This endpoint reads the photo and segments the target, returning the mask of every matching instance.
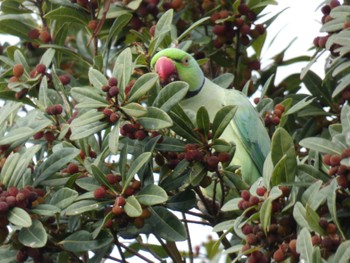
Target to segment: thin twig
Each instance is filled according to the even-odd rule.
[[[213,225],[209,223],[204,221],[197,221],[185,219],[182,219],[181,221],[186,223],[195,224],[205,225],[207,226],[211,226]]]
[[[122,263],[126,263],[121,259],[120,259],[110,256],[111,255],[106,255],[105,258],[107,258],[107,259]]]
[[[190,233],[187,220],[186,219],[186,215],[183,211],[182,213],[183,221],[184,223],[187,236],[187,240],[189,253],[189,257],[190,263],[193,263],[193,251],[191,239]]]
[[[140,254],[140,253],[133,249],[121,243],[119,243],[119,245],[129,252],[138,257],[146,262],[151,263],[155,263],[151,260],[150,260],[144,256]]]
[[[115,245],[116,245],[120,255],[124,263],[125,261],[126,263],[126,260],[123,252],[121,248],[121,244],[122,245],[119,241],[117,237],[115,240]]]

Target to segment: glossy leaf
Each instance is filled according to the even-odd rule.
[[[148,106],[146,115],[142,116],[143,117],[138,118],[139,123],[146,129],[149,130],[158,130],[170,127],[173,123],[172,119],[169,116],[166,112],[158,108],[153,107],[149,107]]]
[[[45,18],[49,20],[53,20],[60,21],[65,23],[69,23],[69,22],[73,23],[77,23],[83,25],[87,25],[89,21],[89,17],[86,13],[81,11],[77,9],[70,8],[61,6],[62,7],[53,10],[45,15]]]
[[[158,107],[166,112],[170,111],[172,108],[174,106],[182,100],[186,95],[188,91],[189,86],[186,82],[176,81],[177,82],[172,82],[167,85],[163,88],[161,89],[153,103],[153,107]]]
[[[33,220],[32,224],[30,227],[21,229],[18,234],[18,240],[24,245],[28,247],[37,248],[43,247],[46,245],[48,237],[46,230],[43,225],[39,220]]]
[[[300,255],[301,259],[305,260],[305,262],[312,262],[312,256],[314,248],[313,247],[311,239],[311,235],[308,230],[307,228],[303,228],[300,232],[298,236],[297,241],[296,249],[297,251]]]
[[[150,184],[142,188],[140,192],[136,195],[136,198],[141,204],[151,206],[163,203],[167,201],[168,197],[167,193],[160,187],[159,186]]]
[[[153,73],[146,73],[136,80],[128,96],[128,102],[131,102],[136,101],[143,97],[156,83],[158,78],[157,74]]]
[[[207,139],[210,128],[210,123],[209,114],[205,107],[203,105],[197,112],[196,118],[197,126],[200,132],[201,132]]]
[[[64,209],[74,202],[77,198],[79,194],[74,190],[65,187],[60,189],[56,192],[53,195],[50,201],[50,205],[54,205],[61,209]]]
[[[218,111],[215,116],[213,122],[212,129],[213,135],[213,139],[219,138],[229,123],[232,121],[237,109],[235,106],[229,105],[227,106],[225,106]]]
[[[299,144],[304,147],[310,149],[321,152],[321,153],[336,154],[340,155],[343,151],[344,149],[326,139],[322,138],[310,137],[311,138],[306,138],[300,141]]]
[[[15,207],[11,209],[8,215],[8,218],[9,222],[16,226],[23,227],[30,227],[32,224],[32,220],[29,214],[23,209],[18,207]]]
[[[150,222],[156,235],[168,241],[181,241],[186,240],[187,237],[185,229],[183,225],[179,219],[173,214],[168,210],[162,207],[155,207],[151,209],[152,215]]]
[[[142,213],[142,209],[141,205],[135,196],[128,196],[130,197],[126,198],[126,203],[123,208],[124,208],[125,213],[130,217],[137,217],[141,215]]]

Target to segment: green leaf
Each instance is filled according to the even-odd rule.
[[[55,50],[51,48],[50,48],[45,51],[45,52],[42,56],[39,63],[42,64],[44,64],[46,67],[47,68],[50,66],[55,55]]]
[[[137,217],[141,215],[142,213],[142,208],[140,204],[136,198],[136,197],[132,195],[127,198],[126,199],[126,203],[123,208],[124,208],[125,213],[130,217]]]
[[[300,101],[296,104],[294,105],[285,112],[284,114],[288,115],[293,114],[303,109],[312,103],[314,99],[309,99],[309,97],[306,97]]]
[[[348,240],[343,242],[342,242],[337,249],[337,250],[331,262],[336,263],[345,263],[349,262],[350,258],[350,241]]]
[[[109,30],[108,34],[104,51],[104,55],[107,52],[110,47],[112,39],[114,42],[117,41],[119,39],[119,35],[122,30],[129,22],[132,17],[132,14],[128,13],[124,13],[115,18],[113,23]]]
[[[108,187],[109,190],[116,194],[117,194],[116,190],[114,188],[109,182],[106,178],[105,174],[95,165],[93,165],[91,166],[92,172],[93,174],[96,179],[96,180],[100,182],[100,185],[104,185]]]
[[[68,216],[73,216],[81,214],[86,212],[91,211],[97,210],[103,207],[106,203],[107,202],[98,202],[94,200],[83,200],[74,203],[70,205],[65,209],[64,214]],[[110,204],[109,200],[107,203],[109,202]]]
[[[171,26],[173,18],[173,13],[174,13],[173,9],[169,9],[161,16],[156,25],[154,38],[153,39],[150,44],[149,49],[149,55],[152,57],[165,38],[169,33],[171,29]]]
[[[128,96],[128,102],[131,102],[139,100],[142,97],[147,94],[148,91],[156,84],[158,77],[158,75],[154,73],[146,73],[136,80]]]
[[[197,27],[204,23],[205,22],[211,18],[209,17],[204,17],[198,20],[194,23],[190,25],[190,27],[185,30],[177,39],[177,41],[179,44],[184,37],[185,37],[193,30]]]
[[[172,119],[169,116],[166,112],[158,108],[152,107],[148,107],[147,110],[147,114],[139,118],[138,119],[139,122],[145,129],[150,130],[158,130],[170,127],[173,123]]]
[[[34,178],[36,178],[34,184],[34,186],[36,186],[43,181],[49,177],[53,175],[62,168],[69,162],[75,158],[80,152],[80,150],[74,147],[65,147],[58,150],[56,151],[49,156],[40,166],[36,171],[34,174]]]
[[[346,104],[342,106],[340,117],[341,117],[341,124],[344,131],[348,132],[350,129],[350,106],[347,104]]]
[[[42,223],[38,220],[33,220],[32,224],[30,227],[21,229],[18,234],[18,240],[24,245],[28,247],[37,248],[43,247],[46,245],[48,236],[47,232]]]
[[[311,229],[306,218],[306,210],[304,206],[299,202],[296,202],[293,209],[293,216],[299,226],[302,227],[306,228],[310,230],[312,230]]]
[[[122,191],[123,193],[128,186],[131,181],[134,177],[140,170],[143,166],[145,164],[148,162],[152,155],[152,153],[150,152],[145,152],[141,154],[134,160],[133,160],[127,173],[125,177],[124,179],[123,177],[123,191]]]
[[[311,235],[308,230],[307,228],[303,228],[300,232],[297,238],[297,243],[296,247],[297,251],[300,255],[301,259],[305,260],[305,262],[312,262],[312,258],[313,252],[314,249],[312,244]]]
[[[108,81],[106,77],[99,71],[93,68],[91,68],[88,73],[89,80],[92,85],[97,89],[101,89],[103,85],[108,85]]]
[[[205,137],[206,138],[208,138],[208,134],[210,129],[210,123],[209,114],[205,107],[203,106],[198,109],[196,117],[197,126],[199,130]]]
[[[103,231],[98,235],[96,239],[93,239],[92,234],[89,232],[85,230],[78,230],[59,243],[65,249],[72,252],[85,252],[97,250],[108,245],[112,243],[114,239],[112,235],[108,232],[107,231]]]
[[[152,225],[154,233],[158,236],[168,241],[183,241],[187,239],[187,235],[184,226],[178,218],[173,214],[165,208],[161,207],[154,207],[150,210],[152,211],[152,215],[150,219],[150,224]]]
[[[118,121],[115,126],[114,126],[109,134],[108,143],[109,149],[112,154],[117,154],[118,152],[119,139],[120,131],[120,121]]]
[[[79,195],[77,191],[65,187],[58,190],[58,191],[54,193],[50,201],[50,204],[55,206],[61,209],[65,209],[67,207],[75,201]]]
[[[147,109],[142,105],[138,103],[132,102],[120,107],[126,114],[131,116],[132,117],[139,118],[147,114]]]
[[[3,13],[0,17],[0,33],[19,37],[21,39],[26,40],[30,40],[27,34],[33,28],[37,25],[34,19],[31,15],[32,14],[27,14],[19,15],[9,14],[5,15]]]
[[[188,91],[189,87],[189,85],[185,82],[180,81],[176,81],[170,83],[163,88],[161,89],[153,103],[153,107],[158,107],[166,112],[170,111],[174,105],[175,105],[183,99],[186,95]]]
[[[11,209],[8,214],[8,221],[14,225],[21,227],[30,227],[32,224],[32,220],[29,214],[23,209],[18,207],[15,207]]]
[[[167,194],[164,189],[156,185],[151,184],[142,188],[140,192],[136,195],[137,200],[142,204],[144,205],[151,206],[158,204],[160,204],[166,202],[168,198]]]
[[[227,105],[229,106],[225,106],[218,111],[215,116],[213,122],[212,129],[213,135],[213,139],[219,138],[229,123],[232,121],[237,109],[236,107],[232,105]]]
[[[118,81],[118,84],[120,91],[121,98],[124,99],[125,93],[125,89],[129,82],[134,69],[133,63],[132,60],[132,56],[131,49],[127,48],[121,52],[117,58],[113,69],[112,76],[116,77]]]
[[[180,192],[170,198],[167,203],[167,207],[171,209],[172,210],[178,211],[185,212],[195,207],[197,201],[195,193],[193,190],[186,190],[181,192]]]
[[[107,126],[107,122],[101,122],[100,120],[104,119],[105,117],[104,113],[98,112],[94,109],[92,109],[79,116],[73,120],[70,126],[71,126],[71,131],[72,133],[70,139],[73,140],[77,140],[88,137],[89,136],[95,134],[103,129]]]
[[[326,234],[324,229],[319,225],[320,218],[318,214],[308,205],[306,205],[306,219],[308,223],[308,224],[312,230],[316,232],[320,235],[324,235]]]
[[[84,12],[79,9],[75,9],[62,6],[58,8],[51,11],[47,13],[44,17],[45,18],[49,20],[58,21],[64,23],[77,23],[86,26],[91,18]]]
[[[54,205],[46,204],[40,204],[31,209],[31,211],[32,213],[44,216],[54,216],[62,211],[61,210],[61,209]]]
[[[323,153],[334,154],[341,155],[344,149],[337,144],[333,143],[330,141],[326,139],[317,137],[309,137],[311,138],[306,138],[301,140],[299,143],[303,147]]]
[[[108,103],[106,102],[105,95],[102,91],[103,90],[93,87],[87,86],[85,87],[75,87],[71,89],[71,94],[74,99],[79,102],[78,103],[77,108],[89,108],[94,109],[102,107],[107,107]],[[96,82],[95,85],[97,85]]]
[[[336,224],[337,228],[341,235],[344,240],[345,238],[345,237],[338,219],[338,211],[336,202],[338,185],[337,182],[338,181],[334,178],[331,182],[328,187],[327,204],[328,209],[332,219],[335,224]]]

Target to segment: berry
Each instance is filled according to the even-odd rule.
[[[88,23],[87,28],[93,31],[94,30],[96,29],[98,22],[97,20],[90,20]]]
[[[326,218],[322,217],[321,217],[319,221],[319,225],[323,228],[326,228],[328,225],[328,220]]]
[[[111,86],[108,91],[108,93],[110,97],[114,97],[118,95],[119,91],[118,87],[116,86]]]
[[[79,168],[77,164],[73,163],[70,163],[67,167],[67,172],[72,175],[73,174],[74,174],[79,172]]]
[[[42,31],[40,33],[39,39],[40,37],[40,39],[43,43],[47,43],[51,41],[52,39],[51,34],[46,30]]]
[[[246,235],[251,234],[253,230],[252,226],[248,224],[244,224],[242,228],[242,233]]]
[[[94,196],[96,199],[100,199],[104,198],[106,194],[106,190],[105,188],[101,186],[94,190]]]
[[[64,85],[66,85],[70,83],[71,79],[69,75],[63,75],[59,76],[59,78],[60,82]]]
[[[122,207],[123,206],[126,204],[126,201],[124,197],[122,196],[118,196],[115,200],[115,205]]]
[[[250,9],[246,4],[243,3],[239,5],[238,8],[238,12],[243,15],[247,15],[249,13]]]
[[[221,152],[218,154],[218,158],[220,162],[224,163],[229,161],[230,159],[230,154],[226,152]]]
[[[106,177],[107,181],[112,185],[117,183],[119,182],[118,178],[119,179],[117,175],[111,174],[107,174]]]
[[[4,201],[0,201],[0,212],[3,213],[7,212],[9,207],[7,203]]]
[[[326,228],[327,233],[330,234],[335,234],[337,232],[337,228],[335,224],[331,223],[329,223]]]
[[[112,77],[108,80],[108,84],[111,88],[113,86],[117,86],[118,84],[118,80],[116,78]]]
[[[125,196],[130,196],[134,194],[135,190],[135,189],[130,186],[126,187],[126,188],[124,192]]]
[[[117,216],[118,216],[124,213],[124,209],[122,207],[118,206],[114,205],[116,206],[113,206],[112,211],[113,214]]]
[[[18,78],[19,78],[23,75],[24,71],[24,68],[22,64],[17,64],[13,66],[13,75]]]
[[[131,185],[131,187],[135,190],[140,190],[141,186],[141,182],[137,180],[134,180]]]
[[[250,192],[247,190],[243,190],[241,193],[241,197],[244,199],[242,200],[249,201],[250,197]]]
[[[51,131],[47,131],[46,133],[45,131],[44,137],[46,141],[50,143],[54,141],[55,140],[55,136]]]
[[[35,29],[30,30],[28,33],[29,34],[27,34],[30,39],[36,39],[40,36],[40,32],[39,30],[35,28]]]
[[[146,138],[147,137],[147,133],[143,130],[139,130],[135,132],[135,138],[139,140],[142,140]]]
[[[114,112],[109,116],[109,119],[111,123],[115,123],[120,119],[120,115]]]
[[[256,196],[250,196],[249,201],[252,206],[257,205],[260,201],[258,197]]]
[[[14,196],[7,196],[6,199],[7,200],[5,200],[9,207],[13,207],[16,206],[16,197]]]
[[[20,191],[16,188],[18,187],[12,186],[8,188],[7,191],[10,196],[14,196],[15,197],[19,192]]]
[[[318,235],[314,235],[314,237],[313,235],[311,239],[312,241],[312,245],[314,246],[319,244],[321,240],[321,239]]]
[[[149,209],[145,208],[142,210],[141,216],[140,214],[140,218],[141,218],[145,219],[150,217],[151,215],[151,213]]]
[[[267,191],[265,187],[258,187],[256,190],[256,194],[259,196],[264,196],[266,192]]]
[[[341,156],[339,155],[335,155],[337,154],[333,155],[330,157],[330,164],[333,166],[339,165],[341,160]]]
[[[216,156],[211,156],[207,159],[207,163],[209,167],[210,170],[210,168],[215,169],[217,168],[219,162],[219,158]]]
[[[216,25],[212,28],[214,29],[212,30],[214,34],[218,35],[222,35],[225,34],[226,29],[224,25]]]
[[[250,33],[250,26],[247,24],[245,24],[241,26],[240,31],[241,34],[246,35]]]
[[[17,262],[25,262],[27,260],[28,256],[27,252],[25,251],[27,250],[22,249],[18,251],[16,255],[16,258]]]
[[[255,234],[251,233],[247,235],[246,236],[246,242],[250,245],[255,245],[257,242],[257,238]]]
[[[283,261],[285,256],[283,251],[280,249],[279,249],[275,251],[273,255],[273,259],[277,262],[279,262]]]
[[[41,73],[41,74],[45,73],[46,69],[46,66],[43,64],[40,64],[36,65],[35,69],[37,73]]]
[[[298,240],[294,239],[290,241],[288,245],[289,247],[289,248],[293,254],[297,254],[296,247],[296,241]]]

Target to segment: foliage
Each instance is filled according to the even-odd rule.
[[[266,18],[263,9],[276,1],[204,1],[109,0],[1,0],[0,34],[18,37],[18,43],[0,45],[0,98],[3,102],[0,112],[0,262],[101,262],[102,258],[126,263],[132,256],[147,262],[171,260],[176,263],[196,258],[217,261],[221,256],[235,262],[297,262],[302,259],[306,262],[348,262],[350,258],[349,247],[349,182],[350,156],[349,83],[349,5],[334,0],[325,2],[321,9],[323,14],[321,30],[329,35],[315,38],[315,57],[299,57],[289,60],[283,60],[284,51],[276,55],[274,62],[267,68],[260,69],[260,57],[267,33],[266,29],[277,16]],[[271,137],[271,150],[265,161],[262,175],[253,185],[245,182],[239,168],[232,160],[236,147],[220,137],[237,110],[233,104],[220,109],[211,123],[205,107],[200,108],[194,117],[182,108],[180,102],[185,98],[190,86],[184,81],[174,81],[162,88],[156,74],[150,66],[150,60],[158,51],[171,46],[183,49],[194,55],[207,77],[224,88],[237,88],[248,96],[255,97],[256,108]],[[203,247],[192,247],[190,230],[192,223],[208,225],[218,234],[217,239],[203,240]],[[299,74],[288,75],[281,83],[275,83],[274,76],[279,66],[310,60],[310,65]],[[326,77],[322,79],[309,69],[321,53],[329,51],[329,63],[326,68]],[[188,251],[179,250],[176,242],[188,240]],[[305,84],[308,94],[302,93],[301,83]]]

